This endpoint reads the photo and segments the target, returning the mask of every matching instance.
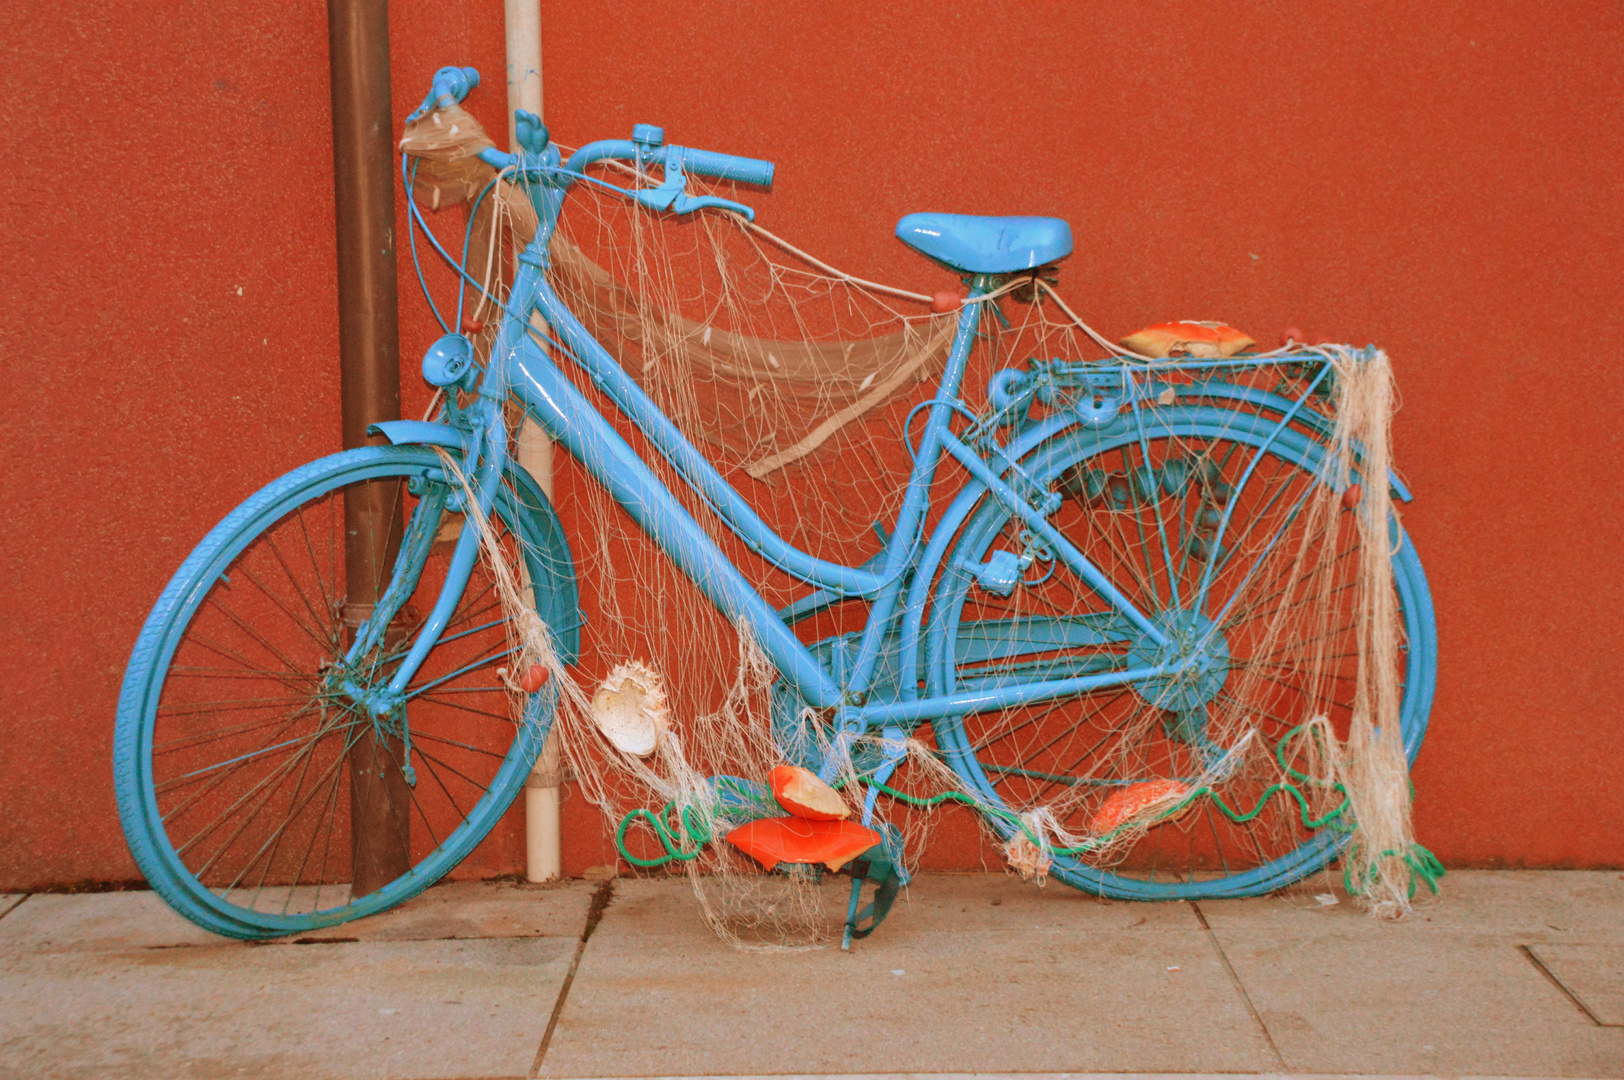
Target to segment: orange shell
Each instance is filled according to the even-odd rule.
[[[818,821],[840,820],[849,816],[852,810],[833,788],[811,772],[799,766],[781,765],[773,768],[769,774],[769,781],[774,797],[783,808],[797,817]]]
[[[1229,357],[1254,344],[1255,340],[1241,331],[1222,322],[1182,321],[1151,326],[1130,335],[1120,341],[1124,346],[1143,355],[1159,358],[1181,355],[1207,359]]]
[[[1171,805],[1174,800],[1187,794],[1189,790],[1185,784],[1173,779],[1157,779],[1143,782],[1120,788],[1105,800],[1093,817],[1090,827],[1092,833],[1097,836],[1109,833],[1137,816],[1152,804],[1165,801]]]
[[[829,820],[817,821],[793,817],[775,817],[754,820],[728,833],[727,840],[770,870],[780,863],[822,863],[835,872],[848,862],[881,842],[879,833],[853,822]]]

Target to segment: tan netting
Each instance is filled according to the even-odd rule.
[[[1031,478],[1040,491],[1061,496],[1051,520],[1145,611],[1170,613],[1208,570],[1228,652],[1222,686],[1207,692],[1149,683],[964,718],[957,734],[921,725],[899,749],[869,735],[849,749],[862,770],[891,749],[906,757],[890,786],[918,802],[965,801],[1001,824],[986,850],[1040,883],[1060,856],[1156,881],[1238,871],[1289,852],[1315,835],[1304,821],[1354,829],[1351,877],[1380,914],[1407,911],[1414,850],[1398,714],[1407,651],[1392,585],[1391,505],[1379,481],[1361,502],[1345,494],[1354,477],[1386,476],[1392,376],[1386,358],[1324,347],[1335,375],[1290,430],[1327,446],[1329,464],[1316,472],[1262,448],[1248,412],[1210,408],[1196,425],[1187,406],[1211,405],[1201,388],[1177,383],[1122,412],[1142,428],[1161,432]],[[875,522],[893,522],[911,462],[906,420],[940,373],[958,316],[929,314],[921,295],[844,276],[730,212],[658,215],[589,184],[576,185],[551,245],[549,281],[598,340],[781,537],[819,557],[855,566],[881,550]],[[829,716],[799,706],[751,637],[734,629],[575,462],[560,462],[557,481],[588,612],[580,662],[565,669],[538,618],[524,606],[521,570],[497,576],[524,664],[546,664],[561,695],[555,730],[574,777],[614,830],[625,828],[627,850],[689,872],[709,923],[734,943],[772,948],[823,944],[838,934],[845,904],[810,871],[768,874],[722,838],[732,826],[774,810],[748,796],[787,757],[814,763],[830,750]],[[965,526],[970,551],[951,548],[929,589],[932,617],[987,627],[1098,625],[1109,610],[1019,523],[990,512]],[[1106,341],[1073,313],[1046,279],[1030,276],[991,297],[960,397],[980,414],[993,372],[1038,361],[1089,361],[1139,379],[1148,361]],[[420,203],[443,210],[476,200],[495,174],[472,155],[490,143],[467,112],[440,108],[409,125],[403,143]],[[559,363],[770,603],[781,608],[810,591],[742,543],[567,359]],[[525,191],[501,180],[471,222],[469,273],[498,299],[537,220]],[[648,757],[613,746],[592,719],[599,684],[629,675],[659,691],[665,714]],[[830,668],[845,662],[866,606],[850,600],[796,625]],[[1224,378],[1296,400],[1318,367],[1297,350]],[[965,686],[1020,666],[956,656],[922,662],[919,678]],[[882,797],[878,824],[897,827],[916,856],[932,812]],[[977,584],[971,567],[1003,551],[1027,561],[1008,596]],[[928,517],[933,527],[965,480],[953,464],[942,467]],[[949,739],[980,761],[981,782],[966,782],[945,763]],[[485,349],[497,323],[490,300],[473,300]],[[648,183],[628,167],[604,164],[601,175],[619,184]],[[858,811],[862,788],[848,763],[841,792]],[[1221,536],[1214,514],[1233,498],[1235,527]],[[1040,650],[1018,660],[1026,666],[1074,662]],[[1028,419],[1039,422],[1068,403],[1038,400]],[[1246,812],[1263,804],[1256,818],[1232,822],[1222,806]]]

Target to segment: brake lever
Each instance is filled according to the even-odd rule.
[[[745,204],[712,196],[689,196],[686,191],[687,177],[683,168],[683,148],[668,145],[665,149],[664,178],[658,186],[639,190],[633,193],[637,201],[654,210],[669,211],[680,215],[706,208],[715,208],[734,211],[749,221],[754,221],[755,211]]]

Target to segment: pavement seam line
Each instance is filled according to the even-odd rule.
[[[1282,1053],[1223,948],[1221,943],[1196,901],[1190,900],[1189,905],[1217,954],[1233,985],[1265,1039],[1282,1072],[1287,1073],[1292,1072]]]
[[[573,957],[564,979],[528,1074],[532,1080],[540,1076],[541,1068],[565,1006],[574,978],[588,942],[598,925],[614,894],[614,878],[601,883],[594,892],[588,910],[584,926]]]
[[[1519,943],[1516,947],[1534,967],[1588,1019],[1593,1026],[1600,1027],[1617,1026],[1604,1024],[1576,994],[1562,982],[1534,952],[1529,945]]]
[[[15,910],[33,894],[29,893],[25,893],[17,898],[14,902],[4,907],[0,912],[0,918],[3,918]]]

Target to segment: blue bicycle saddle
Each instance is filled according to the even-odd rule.
[[[1071,253],[1073,245],[1070,227],[1065,220],[1041,217],[998,217],[935,213],[914,213],[901,218],[896,229],[897,238],[929,257],[961,272],[992,274],[1009,273],[1048,265]]]

